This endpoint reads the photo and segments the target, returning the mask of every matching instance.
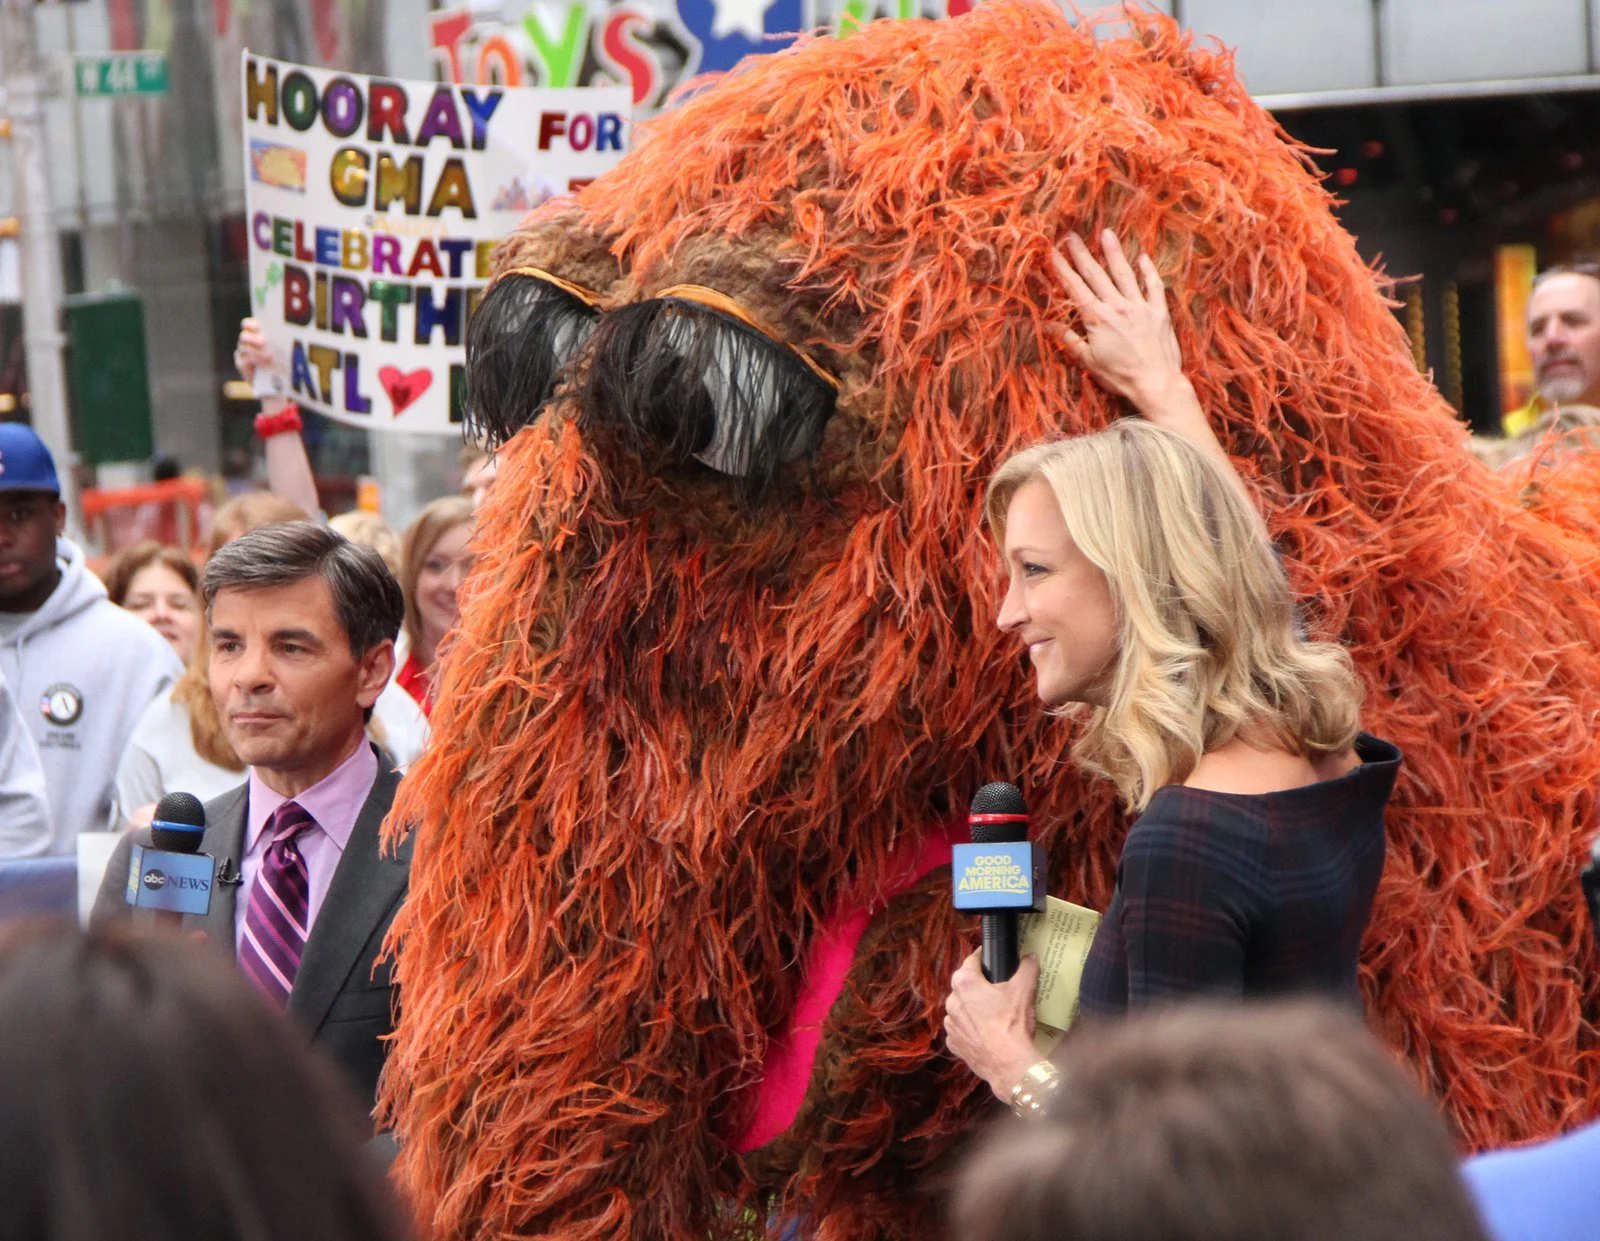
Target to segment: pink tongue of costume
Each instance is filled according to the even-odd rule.
[[[770,1042],[750,1124],[733,1142],[740,1154],[751,1152],[782,1134],[796,1119],[808,1087],[825,1020],[842,988],[860,939],[876,913],[938,866],[949,864],[952,844],[966,838],[960,834],[964,825],[953,822],[934,826],[918,841],[907,843],[893,853],[887,878],[871,892],[864,886],[848,894],[823,924],[807,950],[802,988],[785,1028]]]

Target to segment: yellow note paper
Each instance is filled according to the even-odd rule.
[[[1037,994],[1035,1046],[1046,1056],[1071,1024],[1077,1013],[1082,973],[1101,915],[1089,909],[1049,896],[1045,912],[1025,914],[1020,921],[1020,955],[1036,955],[1041,967]]]

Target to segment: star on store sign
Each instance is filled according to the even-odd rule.
[[[712,32],[714,38],[724,38],[736,33],[742,35],[752,42],[758,42],[765,38],[765,15],[774,0],[713,0],[715,11]]]

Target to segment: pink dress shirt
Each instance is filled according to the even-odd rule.
[[[348,759],[322,780],[293,799],[316,820],[317,827],[306,829],[297,839],[307,867],[309,883],[308,928],[313,928],[354,825],[378,775],[378,759],[365,737]],[[274,812],[288,799],[267,787],[254,768],[250,768],[244,855],[241,867],[242,883],[235,903],[235,954],[243,932],[250,894],[270,841],[263,829]]]

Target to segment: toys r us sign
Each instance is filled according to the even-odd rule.
[[[636,118],[660,108],[672,90],[698,73],[726,70],[750,53],[776,50],[790,44],[795,33],[827,24],[842,32],[880,17],[953,17],[974,7],[971,0],[618,0],[507,0],[491,15],[467,5],[442,6],[431,16],[431,46],[441,78],[458,84],[560,87],[621,84],[630,87]]]

